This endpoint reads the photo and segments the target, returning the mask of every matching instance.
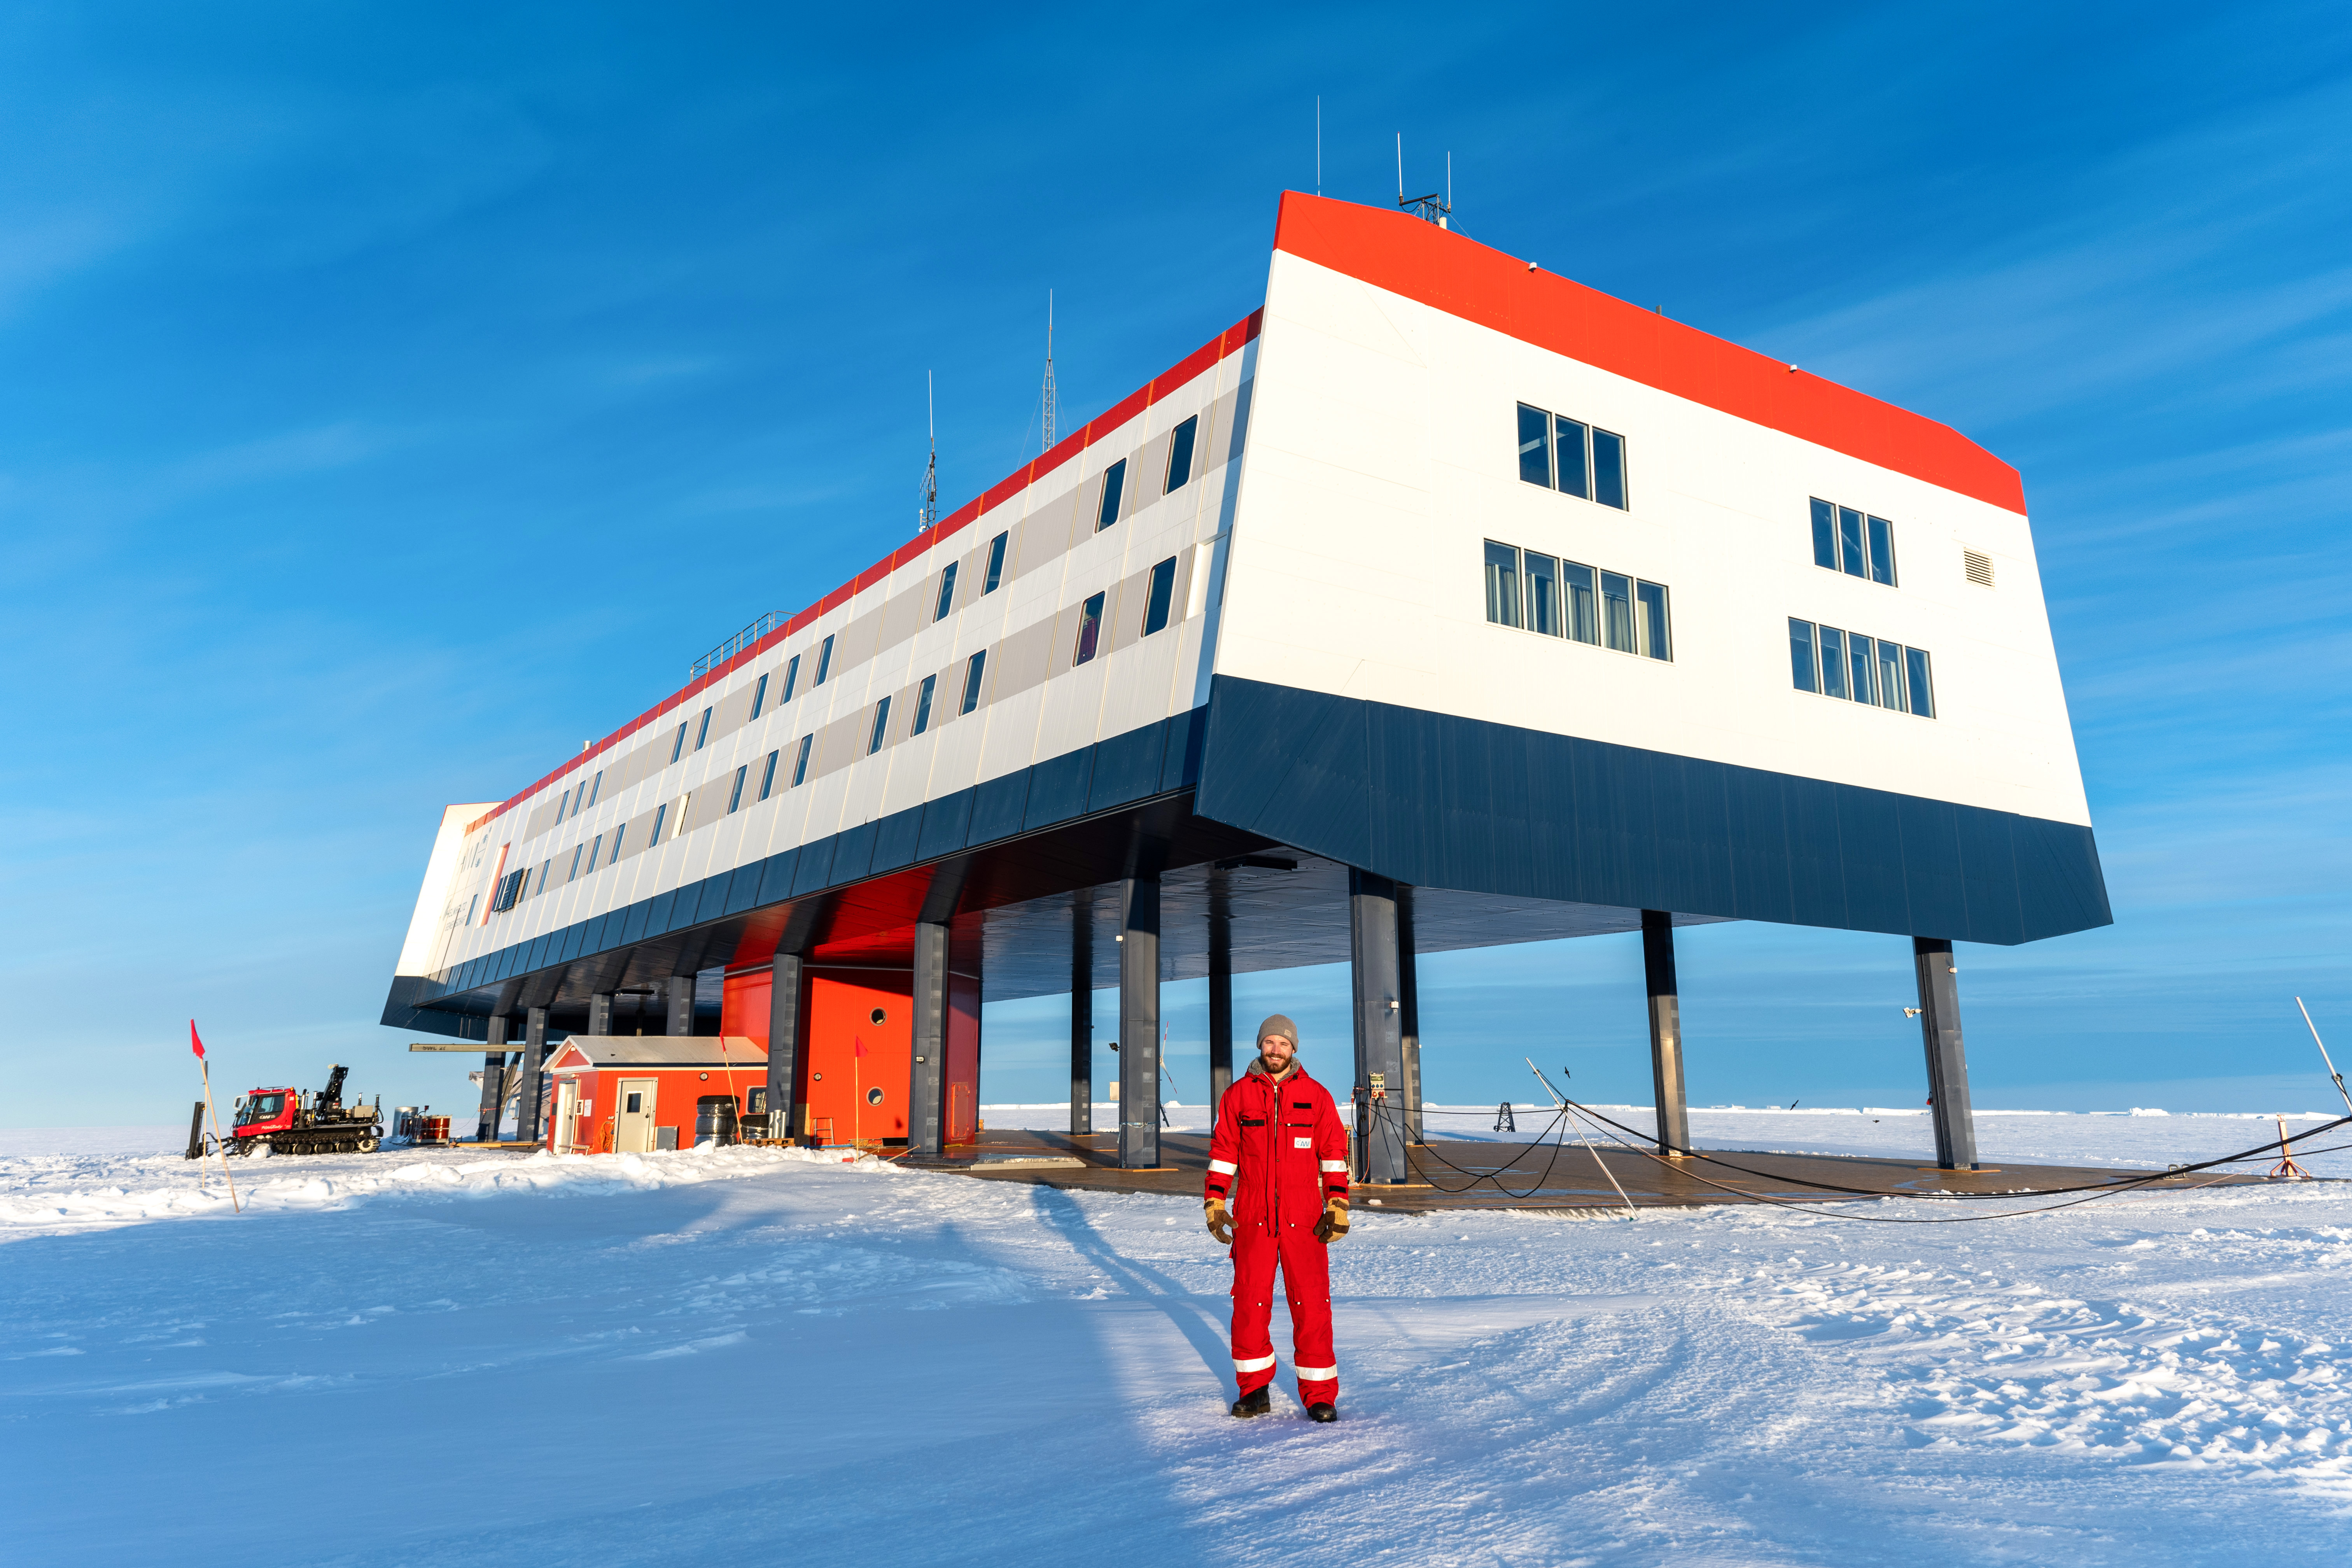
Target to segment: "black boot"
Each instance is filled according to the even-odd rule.
[[[1230,1415],[1237,1419],[1267,1415],[1270,1411],[1270,1397],[1268,1386],[1262,1387],[1242,1395],[1231,1405]]]
[[[1307,1406],[1307,1415],[1310,1420],[1318,1423],[1335,1423],[1339,1418],[1334,1405],[1328,1403],[1317,1403]]]

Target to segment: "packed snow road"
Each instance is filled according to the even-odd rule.
[[[1334,1253],[1343,1422],[1230,1421],[1224,1263],[1187,1200],[1079,1194],[742,1150],[568,1160],[455,1152],[258,1162],[236,1173],[253,1206],[240,1218],[183,1163],[57,1153],[0,1159],[0,1474],[10,1563],[147,1563],[224,1555],[283,1563],[1038,1563],[1086,1552],[1149,1563],[1612,1564],[2286,1563],[2333,1560],[2352,1532],[2352,1188],[2334,1184],[2140,1195],[2024,1219],[1948,1226],[1885,1225],[1778,1210],[1651,1211],[1633,1221],[1495,1213],[1412,1218],[1365,1214]],[[1836,1214],[1942,1218],[1948,1205],[1850,1205]]]

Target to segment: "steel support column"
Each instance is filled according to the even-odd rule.
[[[1417,958],[1413,928],[1413,889],[1405,883],[1396,887],[1395,911],[1398,975],[1399,1025],[1403,1068],[1404,1089],[1409,1140],[1415,1144],[1425,1142],[1417,989]]]
[[[539,1142],[542,1134],[543,1069],[547,1056],[547,1008],[532,1006],[526,1011],[526,1025],[521,1063],[519,1069],[521,1075],[518,1105],[518,1137],[524,1142]]]
[[[1357,1162],[1364,1182],[1379,1184],[1399,1184],[1408,1179],[1405,1142],[1406,1078],[1402,1040],[1395,884],[1389,878],[1350,868],[1349,877],[1356,1087],[1371,1098],[1370,1112]]]
[[[912,1048],[908,1093],[908,1143],[909,1159],[939,1159],[943,1153],[944,1106],[949,973],[950,926],[920,921],[913,927]]]
[[[798,1108],[795,1102],[802,1011],[803,955],[779,950],[772,958],[772,982],[765,1100],[769,1116],[769,1136],[779,1139],[793,1136]]]
[[[1149,1169],[1160,1166],[1160,993],[1159,952],[1160,883],[1157,868],[1123,879],[1120,885],[1119,1142],[1121,1169]]]
[[[486,1043],[489,1047],[485,1054],[476,1142],[494,1142],[504,1100],[507,1015],[491,1016],[488,1021]]]
[[[1654,1075],[1657,1139],[1661,1153],[1675,1154],[1686,1152],[1689,1145],[1688,1123],[1673,929],[1670,911],[1644,910],[1642,913],[1642,931]]]
[[[664,991],[667,1006],[667,1034],[673,1037],[690,1036],[694,1033],[696,977],[693,973],[673,974],[665,984]]]
[[[1209,1113],[1213,1124],[1232,1080],[1234,1066],[1233,979],[1230,912],[1221,873],[1211,882],[1208,942],[1208,1026]]]
[[[1090,899],[1082,891],[1073,899],[1070,1007],[1070,1133],[1074,1136],[1091,1134],[1092,1083],[1093,989],[1092,910]]]
[[[613,1034],[613,993],[593,993],[589,999],[588,1021],[585,1032],[590,1036],[605,1037]]]
[[[1957,987],[1957,970],[1951,942],[1942,938],[1914,937],[1913,945],[1937,1161],[1940,1169],[1964,1171],[1976,1169],[1977,1156]]]

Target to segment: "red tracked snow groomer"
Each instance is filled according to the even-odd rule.
[[[333,1064],[327,1087],[313,1098],[292,1088],[257,1089],[240,1098],[227,1152],[246,1155],[264,1147],[273,1155],[376,1151],[382,1140],[381,1104],[343,1106],[341,1094],[349,1068]]]

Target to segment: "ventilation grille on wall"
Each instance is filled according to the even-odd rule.
[[[1967,580],[1972,584],[1990,588],[1995,585],[1993,563],[1989,555],[1976,551],[1964,549],[1964,567]]]

